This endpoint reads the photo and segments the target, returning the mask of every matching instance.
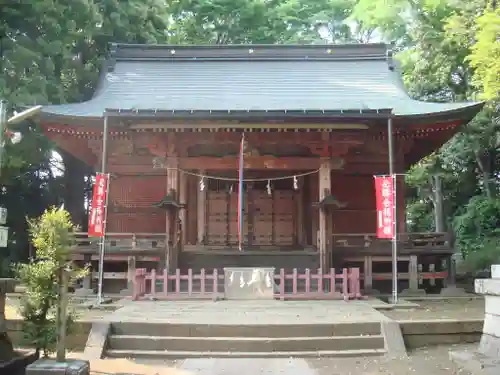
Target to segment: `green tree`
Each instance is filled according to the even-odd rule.
[[[36,250],[35,257],[27,264],[19,264],[16,268],[16,273],[19,279],[26,289],[21,302],[21,313],[24,319],[23,330],[27,343],[47,355],[54,350],[57,339],[56,320],[56,305],[60,296],[60,290],[58,274],[61,267],[68,267],[71,273],[70,282],[74,282],[75,280],[84,276],[87,270],[77,270],[73,268],[73,263],[69,261],[69,255],[70,249],[74,242],[73,231],[73,225],[68,212],[59,208],[51,208],[43,213],[39,219],[29,221],[31,237]],[[74,314],[69,313],[68,317],[70,323]]]
[[[95,90],[100,68],[109,48],[109,42],[163,43],[167,41],[169,14],[164,1],[126,1],[105,0],[97,1],[77,0],[69,2],[60,0],[28,2],[24,0],[14,0],[2,5],[0,13],[0,97],[8,100],[12,105],[11,111],[22,105],[72,102],[90,99]],[[62,197],[72,200],[66,203],[69,208],[83,207],[84,191],[80,196],[64,193],[75,188],[71,182],[84,179],[89,172],[88,167],[70,158],[64,159],[64,165],[71,176],[65,179],[52,173],[55,167],[51,158],[55,145],[48,141],[36,124],[25,122],[17,128],[24,134],[22,142],[14,146],[7,145],[0,183],[3,187],[0,196],[0,202],[9,209],[9,224],[11,235],[8,252],[2,254],[2,264],[26,259],[28,252],[27,217],[38,217],[48,206],[60,204]],[[82,221],[78,214],[74,216],[78,223]],[[4,273],[9,267],[2,266]]]

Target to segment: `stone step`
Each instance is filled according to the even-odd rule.
[[[363,336],[340,336],[318,337],[282,337],[278,338],[268,337],[190,337],[156,336],[118,335],[110,335],[109,340],[109,347],[113,350],[134,350],[178,352],[196,351],[201,352],[223,352],[227,351],[238,352],[282,352],[337,351],[371,349],[384,349],[384,339],[383,335]]]
[[[193,358],[307,358],[330,357],[337,357],[339,358],[354,357],[382,356],[387,352],[383,349],[344,350],[334,351],[306,351],[284,352],[210,352],[184,351],[168,351],[134,350],[117,350],[111,349],[106,351],[106,357],[110,358],[155,359],[166,359],[171,360]]]
[[[113,322],[111,326],[111,335],[117,335],[145,336],[194,337],[243,337],[248,338],[255,337],[259,338],[266,337],[278,338],[303,337],[346,336],[354,336],[377,335],[381,335],[381,324],[379,320],[372,322],[344,323],[318,324],[281,324],[277,323],[273,324],[248,324],[244,325],[232,324],[201,324],[153,322]]]

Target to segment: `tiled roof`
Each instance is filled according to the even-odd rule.
[[[105,110],[177,112],[215,112],[248,111],[252,112],[279,111],[286,113],[297,111],[371,111],[392,109],[394,116],[422,116],[452,111],[480,108],[480,103],[433,103],[417,101],[410,98],[404,90],[399,73],[384,44],[368,45],[260,46],[214,46],[210,47],[115,45],[98,88],[93,98],[87,102],[49,106],[43,108],[46,115],[95,118],[102,117]]]

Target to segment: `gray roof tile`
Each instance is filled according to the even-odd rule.
[[[176,57],[166,56],[173,47],[166,46],[162,49],[155,47],[153,53],[164,52],[161,57],[155,58],[150,49],[143,47],[149,54],[141,54],[136,45],[131,53],[117,53],[113,61],[114,69],[104,74],[98,90],[90,101],[80,103],[48,106],[44,108],[44,113],[59,116],[84,117],[101,117],[106,109],[126,110],[197,111],[261,111],[328,110],[374,110],[391,108],[396,116],[424,115],[448,111],[477,105],[477,103],[433,103],[417,101],[410,98],[404,90],[399,73],[389,68],[389,62],[381,48],[372,47],[364,56],[359,52],[365,45],[347,47],[325,46],[310,49],[316,53],[330,47],[333,52],[329,58],[315,55],[309,51],[307,56],[285,55],[283,47],[277,51],[282,54],[273,59],[268,50],[264,55],[250,58],[228,53],[238,48],[248,54],[249,46],[224,47],[222,53],[220,48],[193,49],[199,56],[184,50]],[[359,53],[349,55],[348,48]],[[341,54],[335,54],[335,48],[340,48]],[[207,50],[213,54],[207,57]],[[217,59],[218,53],[223,57]]]

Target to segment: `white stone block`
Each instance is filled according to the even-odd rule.
[[[500,315],[500,296],[492,295],[486,295],[485,298],[485,312],[489,314],[498,315]]]
[[[230,267],[224,268],[225,298],[228,299],[273,299],[275,286],[274,275],[274,268]]]
[[[475,291],[477,294],[490,295],[500,295],[500,278],[498,279],[476,279],[475,282]]]
[[[481,338],[478,350],[481,353],[485,355],[490,356],[497,359],[500,357],[500,338],[493,336],[485,334],[483,334]]]
[[[492,265],[491,268],[491,277],[494,279],[500,279],[500,265]]]
[[[485,334],[499,338],[500,338],[500,317],[499,315],[487,314],[486,312],[485,316],[483,330],[483,334]]]

